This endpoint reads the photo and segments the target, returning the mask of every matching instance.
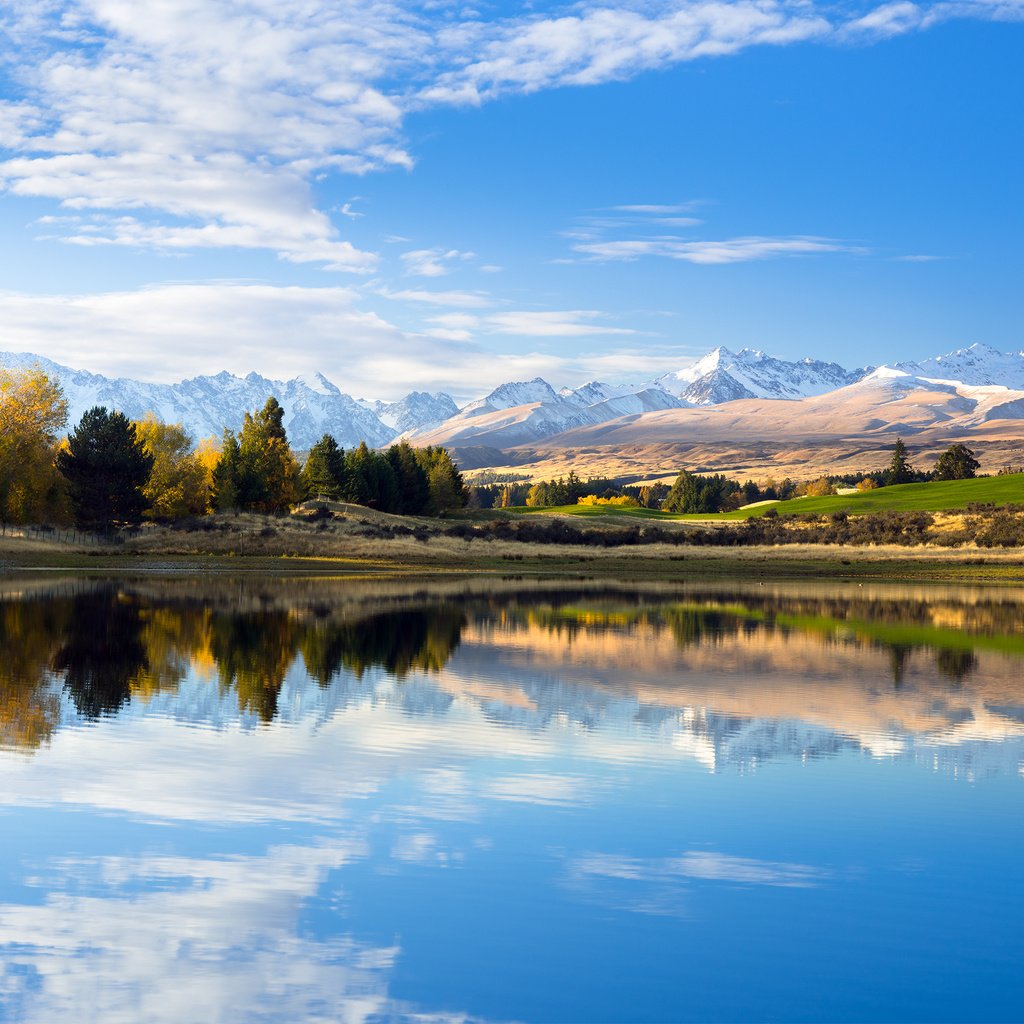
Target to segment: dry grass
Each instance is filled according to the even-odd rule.
[[[450,523],[390,516],[360,508],[356,514],[317,519],[307,515],[279,518],[250,515],[220,515],[177,526],[147,525],[121,546],[84,547],[15,538],[0,539],[0,563],[10,571],[19,566],[117,571],[303,573],[321,575],[437,575],[457,572],[541,575],[591,575],[624,581],[709,575],[750,577],[765,575],[829,578],[840,576],[902,579],[917,578],[1018,581],[1024,578],[1024,551],[1019,548],[994,549],[965,544],[959,547],[886,545],[858,546],[807,544],[716,546],[665,543],[607,547],[532,543],[506,539],[466,539],[441,533]],[[953,532],[964,527],[962,514],[936,517],[942,530]]]

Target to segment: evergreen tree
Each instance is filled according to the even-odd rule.
[[[442,516],[465,507],[468,495],[463,478],[447,450],[442,447],[428,447],[420,449],[415,449],[416,459],[427,474],[430,491],[430,513]]]
[[[331,435],[325,434],[310,450],[301,475],[302,492],[307,499],[323,498],[331,500],[339,500],[344,493],[346,479],[345,454]]]
[[[283,424],[284,411],[275,398],[270,397],[262,409],[254,414],[245,413],[242,429],[237,439],[230,431],[225,432],[223,449],[214,474],[215,503],[219,511],[234,508],[267,513],[283,513],[298,500],[300,471],[289,446]]]
[[[85,413],[76,429],[68,438],[68,446],[57,454],[56,466],[67,481],[76,522],[84,528],[105,530],[116,524],[134,524],[140,521],[148,503],[142,491],[149,479],[154,461],[137,437],[134,425],[120,412],[109,413],[105,408],[97,406]]]
[[[347,500],[383,511],[392,512],[396,510],[398,502],[398,490],[394,470],[386,457],[368,448],[366,442],[362,441],[357,448],[350,451],[346,454],[347,486]]]
[[[975,478],[977,469],[981,466],[974,452],[963,444],[958,443],[953,445],[940,455],[934,471],[934,479],[941,480],[954,480]]]
[[[222,512],[233,510],[239,507],[238,485],[240,473],[240,454],[238,441],[233,431],[225,430],[223,440],[221,454],[213,470],[213,504],[216,510]]]
[[[914,470],[908,461],[907,450],[902,438],[898,438],[895,444],[891,461],[886,473],[885,481],[887,485],[899,484],[914,481]]]
[[[404,440],[397,445],[392,446],[387,453],[387,459],[393,470],[397,489],[396,512],[407,515],[423,515],[429,512],[431,498],[429,482],[427,474],[417,460],[413,448]]]

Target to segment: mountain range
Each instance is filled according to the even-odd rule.
[[[413,391],[396,403],[352,398],[321,374],[277,382],[253,372],[242,378],[225,372],[168,385],[105,376],[62,366],[40,355],[0,352],[0,366],[14,368],[37,364],[63,384],[73,425],[87,408],[101,404],[137,419],[151,411],[167,422],[182,422],[196,439],[240,429],[244,411],[260,408],[272,394],[286,410],[285,425],[294,448],[306,449],[328,432],[347,448],[362,440],[379,447],[403,437],[418,445],[442,444],[454,450],[465,468],[508,466],[532,467],[582,453],[621,462],[624,453],[634,453],[628,471],[634,475],[656,474],[658,460],[677,466],[679,455],[701,445],[712,464],[711,448],[746,450],[798,443],[805,446],[886,444],[897,434],[927,442],[964,437],[1001,444],[1000,452],[1024,437],[1024,352],[1005,353],[979,344],[920,361],[848,370],[837,364],[809,358],[791,362],[755,350],[716,348],[690,366],[632,386],[595,381],[558,390],[542,379],[506,383],[460,408],[450,394]]]

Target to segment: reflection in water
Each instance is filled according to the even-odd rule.
[[[53,656],[53,671],[64,674],[64,686],[82,716],[92,718],[116,711],[130,699],[132,682],[148,669],[147,651],[142,642],[142,620],[137,605],[122,599],[114,588],[102,588],[95,592],[73,597],[65,623],[65,629]]]
[[[1006,592],[915,591],[909,596],[754,588],[685,588],[682,592],[606,587],[519,590],[513,583],[502,593],[383,589],[353,584],[315,589],[263,582],[197,592],[194,584],[150,583],[80,583],[10,595],[0,601],[0,638],[8,655],[0,669],[0,743],[32,749],[48,739],[68,711],[62,711],[61,689],[80,718],[94,719],[176,694],[183,682],[214,678],[242,715],[267,724],[279,716],[279,697],[296,666],[325,696],[304,698],[305,704],[337,705],[359,692],[371,693],[379,671],[398,681],[433,676],[433,698],[417,684],[407,693],[406,707],[446,709],[459,694],[486,701],[490,717],[513,725],[564,714],[590,728],[604,715],[612,692],[637,702],[635,721],[650,724],[672,718],[722,751],[716,733],[732,736],[756,722],[762,748],[775,722],[795,722],[852,736],[877,753],[892,745],[888,723],[902,723],[905,733],[934,733],[954,724],[976,739],[992,732],[992,719],[1019,724],[996,709],[1019,707],[1011,665],[1024,655],[1024,627],[1016,595]],[[887,675],[892,701],[883,695]]]
[[[0,598],[0,815],[0,1021],[375,1020],[1011,1019],[1021,1001],[1018,801],[1024,752],[1024,594],[1011,591],[793,586],[548,584],[517,581],[404,586],[382,582],[175,581],[15,583]],[[971,935],[949,971],[949,934]]]

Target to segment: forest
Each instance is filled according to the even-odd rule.
[[[180,424],[166,424],[151,415],[135,421],[99,406],[88,410],[67,435],[68,405],[59,385],[39,369],[0,372],[0,523],[48,523],[101,532],[150,520],[168,521],[218,512],[244,511],[283,515],[301,501],[315,499],[351,502],[390,513],[442,517],[465,506],[468,488],[446,449],[438,447],[414,448],[403,441],[383,451],[371,450],[364,442],[347,452],[328,434],[312,447],[302,466],[291,448],[283,425],[284,409],[272,396],[260,410],[245,413],[239,433],[227,430],[219,441],[210,437],[197,443]]]

